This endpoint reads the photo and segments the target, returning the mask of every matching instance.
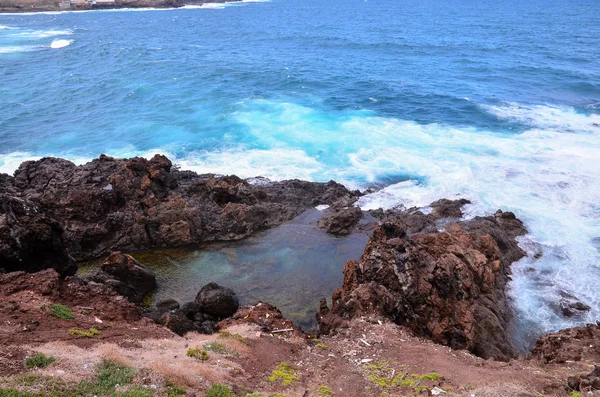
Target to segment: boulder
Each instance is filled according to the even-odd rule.
[[[161,316],[159,320],[159,324],[163,325],[168,328],[172,331],[181,336],[182,336],[188,332],[194,330],[194,323],[184,315],[179,312],[166,312]]]
[[[231,316],[239,309],[239,301],[234,291],[228,288],[220,286],[215,283],[209,283],[200,290],[196,297],[195,302],[200,305],[201,311],[217,318],[218,319],[223,319]]]
[[[355,229],[362,217],[362,210],[358,207],[351,206],[349,207],[333,207],[326,210],[324,215],[318,220],[318,227],[329,233],[336,235],[348,235]]]
[[[112,286],[118,293],[128,298],[130,302],[139,303],[150,293],[156,289],[156,276],[152,271],[141,264],[130,255],[117,252],[112,252],[101,266],[101,271],[92,273],[86,277],[86,280],[104,284]],[[169,305],[174,304],[171,301]]]
[[[0,268],[6,272],[19,271],[25,271],[31,273],[50,268],[55,269],[62,277],[74,275],[77,269],[75,262],[67,252],[67,247],[64,240],[63,229],[57,221],[41,213],[41,209],[36,203],[7,194],[2,194],[0,188]]]
[[[178,301],[174,299],[170,298],[159,302],[155,305],[157,310],[168,311],[175,311],[180,309],[180,305]]]

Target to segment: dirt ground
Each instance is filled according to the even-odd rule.
[[[595,368],[589,359],[558,364],[522,359],[505,362],[486,361],[463,351],[457,351],[411,335],[409,331],[391,323],[358,319],[336,335],[312,339],[298,331],[280,331],[290,328],[290,323],[267,306],[246,308],[235,320],[224,323],[227,331],[212,335],[189,334],[180,337],[146,319],[140,319],[135,308],[121,297],[100,287],[60,284],[50,273],[39,275],[0,276],[0,386],[35,392],[43,389],[43,385],[18,383],[24,374],[37,374],[41,383],[46,379],[60,379],[68,384],[91,378],[96,365],[104,359],[135,368],[140,375],[136,381],[149,387],[173,383],[182,387],[188,396],[204,396],[204,391],[216,383],[227,385],[239,396],[254,392],[266,395],[278,394],[289,397],[338,396],[400,396],[433,395],[475,397],[572,396],[565,388],[568,376],[587,373]],[[41,352],[57,360],[44,369],[30,369],[25,364],[25,357]],[[54,303],[63,303],[72,310],[73,320],[56,318],[49,313],[48,306]],[[203,361],[187,356],[187,349],[196,347],[207,351],[207,360]],[[87,330],[95,327],[100,333],[90,337],[69,335],[69,330]]]

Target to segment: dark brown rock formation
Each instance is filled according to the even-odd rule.
[[[279,182],[264,181],[259,185],[253,185],[235,176],[198,175],[194,172],[173,170],[171,162],[164,156],[157,155],[150,160],[141,158],[117,159],[105,156],[78,167],[64,159],[48,158],[23,163],[15,173],[15,178],[0,174],[0,255],[15,257],[1,263],[5,269],[21,270],[53,267],[63,273],[72,273],[73,267],[67,260],[69,254],[78,259],[95,258],[112,251],[132,251],[158,247],[174,247],[205,241],[241,239],[253,233],[282,223],[295,217],[308,208],[316,205],[354,202],[357,194],[334,182],[316,183],[294,180]],[[14,234],[19,232],[21,224],[28,237],[15,239]],[[32,262],[33,244],[41,251]]]
[[[132,256],[118,252],[113,252],[104,262],[101,267],[101,271],[94,272],[85,278],[87,280],[112,286],[118,293],[128,298],[131,302],[140,303],[149,294],[156,289],[156,277],[154,273],[134,259]]]
[[[338,207],[330,208],[326,210],[324,215],[318,220],[318,227],[334,235],[347,235],[353,232],[363,215],[360,207],[346,206],[347,207],[339,206]]]
[[[327,332],[349,319],[361,316],[384,316],[409,327],[418,335],[426,336],[437,342],[456,348],[467,349],[484,358],[507,359],[518,355],[507,333],[512,314],[505,293],[510,263],[524,255],[517,245],[514,237],[526,233],[521,223],[510,213],[497,213],[495,217],[476,218],[468,222],[445,224],[442,233],[433,230],[440,215],[434,213],[427,215],[415,211],[396,214],[376,229],[359,261],[350,261],[345,265],[343,288],[334,292],[332,310],[322,305],[318,318],[321,332]],[[457,217],[455,211],[445,202],[442,214]]]
[[[231,316],[239,309],[239,302],[237,296],[234,291],[229,288],[223,287],[213,282],[205,285],[198,293],[194,302],[198,304],[198,308],[203,312],[218,319],[223,319]]]
[[[58,222],[41,213],[39,206],[34,202],[6,194],[0,194],[0,267],[8,272],[19,270],[30,272],[36,272],[43,269],[52,268],[64,276],[75,274],[77,268],[72,258],[67,254],[63,234],[63,230]]]

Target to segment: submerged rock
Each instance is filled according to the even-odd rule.
[[[239,309],[239,302],[237,296],[234,291],[228,288],[220,286],[215,283],[209,283],[202,288],[197,295],[195,301],[200,306],[200,310],[205,313],[215,317],[218,319],[223,319],[231,316]]]
[[[112,286],[118,293],[125,296],[132,302],[139,303],[150,293],[156,289],[156,277],[154,273],[134,259],[132,256],[118,252],[113,252],[104,262],[101,267],[101,271],[94,272],[86,277],[87,280]]]
[[[343,321],[362,316],[391,318],[394,322],[410,327],[417,335],[426,336],[439,343],[459,349],[467,349],[482,357],[506,360],[519,354],[510,339],[508,330],[512,315],[505,292],[510,263],[524,255],[514,237],[526,233],[522,223],[513,216],[477,218],[471,221],[444,224],[445,230],[441,232],[430,229],[437,214],[426,215],[417,211],[386,215],[388,220],[376,229],[359,261],[350,261],[345,264],[343,287],[333,293],[333,308],[321,307],[318,317],[320,332],[329,332],[343,325]],[[442,213],[455,216],[457,212],[444,209]]]

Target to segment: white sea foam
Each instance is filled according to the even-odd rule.
[[[243,4],[250,3],[260,3],[271,2],[271,0],[243,0],[239,1],[234,1],[218,3],[205,3],[199,6],[200,8],[219,9],[223,9],[227,7],[238,6],[245,5]]]
[[[378,117],[359,111],[332,113],[288,103],[261,100],[243,102],[231,117],[245,127],[246,136],[236,137],[234,147],[217,151],[193,152],[179,158],[164,150],[137,151],[132,147],[110,155],[125,157],[136,155],[150,157],[158,151],[166,155],[183,168],[203,173],[236,174],[242,177],[262,176],[275,180],[294,178],[326,181],[332,178],[354,188],[363,188],[382,181],[399,181],[364,197],[358,203],[363,209],[424,206],[440,198],[467,198],[474,203],[465,208],[468,217],[493,213],[498,208],[514,211],[525,223],[530,233],[519,242],[529,256],[514,265],[510,291],[522,322],[530,321],[535,325],[529,328],[532,332],[542,332],[592,321],[600,317],[600,254],[593,240],[600,236],[600,129],[593,124],[600,122],[598,114],[582,114],[569,107],[507,105],[483,107],[500,119],[519,123],[522,133],[514,134],[435,124],[423,125],[410,121]],[[555,303],[566,293],[571,294],[593,308],[588,314],[580,318],[564,319]],[[7,155],[0,164],[1,171],[13,169],[27,156]]]
[[[5,47],[0,47],[0,54],[6,54],[17,53],[34,51],[40,48],[36,46],[7,46]]]
[[[51,37],[58,36],[72,35],[74,33],[70,30],[56,30],[53,29],[49,30],[24,30],[17,33],[12,33],[7,37],[15,37],[27,39],[38,39]]]
[[[70,40],[58,39],[60,40],[55,40],[51,43],[50,48],[55,49],[63,48],[64,47],[68,46],[74,42],[74,40]]]

